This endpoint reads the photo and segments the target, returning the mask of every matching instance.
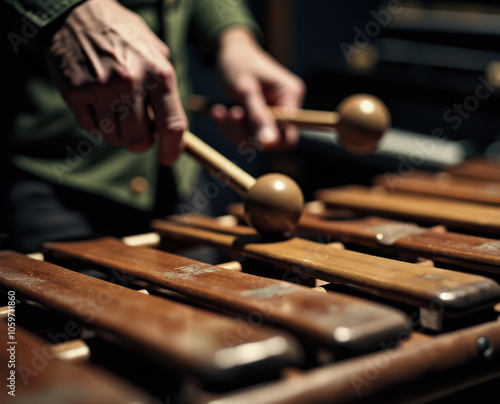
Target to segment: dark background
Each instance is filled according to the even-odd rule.
[[[489,64],[500,59],[500,5],[493,1],[415,2],[393,2],[401,12],[391,15],[391,22],[376,35],[369,37],[370,52],[376,52],[377,58],[368,58],[370,67],[363,67],[363,57],[348,63],[342,52],[341,44],[352,44],[356,34],[356,27],[366,34],[366,24],[376,21],[373,14],[387,7],[387,2],[362,0],[348,1],[277,1],[274,9],[265,0],[250,0],[249,4],[266,37],[265,46],[306,82],[308,91],[304,107],[316,109],[332,110],[346,96],[353,93],[364,92],[376,95],[387,104],[392,115],[393,128],[429,136],[435,128],[444,128],[447,141],[457,141],[466,156],[486,153],[496,158],[499,149],[496,140],[500,130],[499,99],[496,91],[455,128],[443,119],[444,112],[473,94],[479,83],[478,76],[486,77]],[[198,118],[195,123],[198,133],[208,141],[256,175],[270,170],[286,172],[301,184],[307,200],[313,199],[314,191],[320,188],[350,183],[369,184],[374,175],[397,171],[403,158],[411,151],[403,148],[400,152],[390,155],[378,153],[368,156],[355,156],[344,151],[334,144],[319,142],[304,137],[296,150],[283,153],[262,153],[250,165],[237,153],[234,146],[224,140],[210,120]],[[193,55],[194,92],[206,95],[215,100],[225,100],[212,69],[204,65]],[[212,213],[223,214],[226,203],[239,199],[229,191],[225,199],[220,197]],[[441,165],[439,161],[423,162],[417,169],[441,170],[445,159]],[[285,45],[280,49],[272,39],[280,34]]]

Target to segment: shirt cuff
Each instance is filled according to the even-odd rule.
[[[51,34],[56,26],[58,21],[71,10],[76,6],[85,0],[2,0],[7,7],[7,12],[11,17],[9,22],[9,40],[16,54],[24,49],[36,52],[39,52],[40,43],[46,36]]]

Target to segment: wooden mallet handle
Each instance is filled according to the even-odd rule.
[[[228,184],[231,188],[244,197],[246,217],[248,223],[262,232],[269,233],[282,233],[294,229],[300,217],[304,201],[301,189],[291,178],[281,174],[267,174],[256,179],[187,130],[183,136],[185,144],[185,151],[194,158],[205,168],[222,181]]]
[[[185,131],[183,137],[185,144],[185,151],[200,163],[206,169],[217,177],[221,181],[228,184],[232,189],[242,196],[245,197],[249,189],[256,183],[256,179],[224,156],[211,147],[191,132]]]
[[[304,199],[301,189],[291,178],[281,174],[267,174],[256,179],[190,132],[186,130],[183,134],[185,151],[202,165],[206,169],[223,182],[227,184],[240,195],[244,197],[247,223],[261,232],[266,233],[284,233],[294,229],[300,217],[304,203]],[[148,107],[149,118],[154,122],[155,116],[152,107]]]
[[[299,109],[287,109],[275,106],[270,106],[269,108],[275,119],[279,122],[289,124],[293,124],[302,128],[336,128],[340,118],[339,113],[334,112]]]

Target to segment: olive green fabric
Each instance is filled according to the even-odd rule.
[[[0,0],[0,21],[6,32],[3,43],[7,56],[4,67],[7,74],[7,91],[9,95],[8,114],[5,128],[8,132],[0,140],[1,151],[19,168],[50,181],[109,198],[139,209],[148,210],[153,207],[158,167],[156,148],[140,154],[133,154],[121,147],[114,147],[106,144],[101,135],[87,133],[81,129],[57,90],[53,85],[44,64],[42,48],[48,35],[69,10],[82,2],[77,0]],[[184,99],[189,92],[188,63],[186,49],[187,40],[192,27],[197,46],[206,57],[213,57],[216,47],[218,35],[226,28],[232,26],[246,26],[257,33],[258,29],[243,2],[215,0],[122,0],[122,4],[141,15],[151,28],[163,38],[170,48],[172,61],[176,69],[181,95]],[[184,155],[173,168],[180,194],[184,195],[191,190],[198,171],[197,165]],[[135,192],[131,184],[132,179],[139,176],[146,178],[149,185],[144,193]]]

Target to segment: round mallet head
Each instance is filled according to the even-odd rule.
[[[378,98],[368,94],[355,94],[344,99],[339,105],[337,109],[340,117],[337,127],[340,142],[343,147],[354,154],[367,154],[373,151],[386,130],[390,127],[391,121],[389,112],[385,104]]]
[[[281,174],[272,173],[263,175],[257,179],[255,184],[248,191],[245,200],[245,216],[248,224],[254,227],[262,233],[284,233],[294,229],[300,217],[304,203],[303,193],[297,183],[289,177]]]

